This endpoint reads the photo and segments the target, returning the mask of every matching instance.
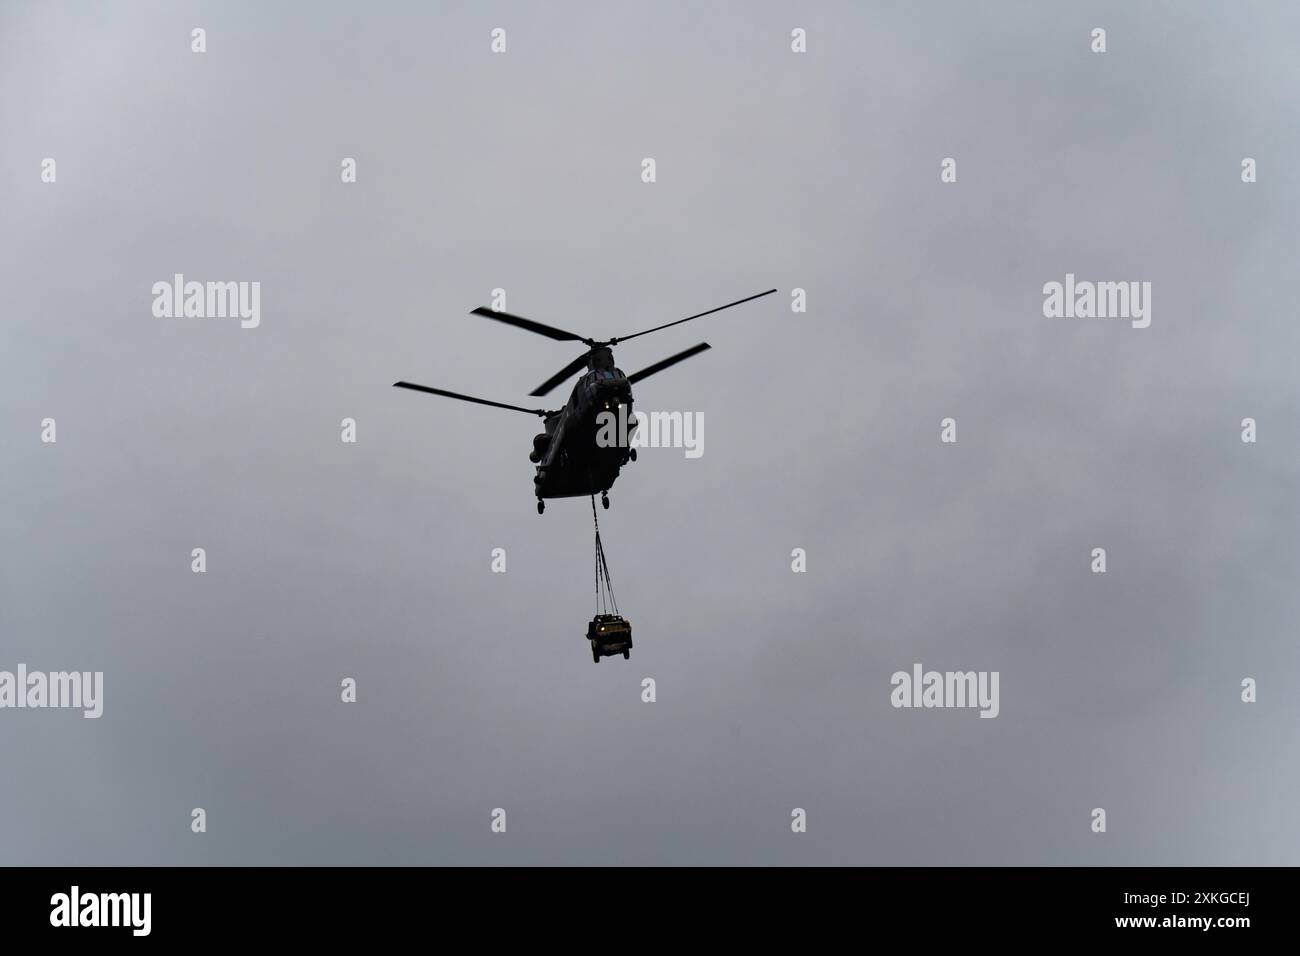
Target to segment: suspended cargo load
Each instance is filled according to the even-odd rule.
[[[624,658],[629,658],[632,645],[631,623],[617,614],[597,614],[589,624],[587,636],[592,649],[593,662],[599,663],[601,657],[617,655],[621,653]]]
[[[591,647],[593,662],[598,663],[602,657],[620,654],[626,659],[630,657],[632,642],[630,622],[620,615],[614,596],[612,584],[600,534],[594,494],[591,498],[595,539],[595,578],[596,614],[588,626],[587,637]]]

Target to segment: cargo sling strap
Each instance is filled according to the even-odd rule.
[[[601,540],[595,502],[595,495],[593,493],[591,500],[595,533],[595,585],[597,614],[611,613],[615,615],[619,613],[615,599],[610,575]]]

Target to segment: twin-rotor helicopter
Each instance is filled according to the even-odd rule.
[[[546,499],[600,494],[603,507],[609,508],[608,492],[624,465],[637,457],[635,449],[619,444],[607,446],[597,441],[598,416],[603,410],[617,413],[620,405],[627,406],[624,421],[631,421],[632,385],[710,348],[704,341],[627,376],[615,366],[612,346],[773,294],[775,288],[706,311],[630,335],[600,341],[512,314],[479,306],[470,313],[563,342],[580,342],[588,349],[531,392],[530,396],[544,396],[580,370],[587,370],[575,385],[566,404],[558,410],[531,409],[404,381],[395,382],[394,386],[542,417],[544,430],[535,436],[529,459],[537,465],[534,483],[538,514],[544,513]]]

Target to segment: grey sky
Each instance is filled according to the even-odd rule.
[[[1296,864],[1298,539],[1296,244],[1300,10],[1289,4],[215,4],[0,4],[0,381],[0,668],[104,670],[105,714],[0,710],[0,863]],[[633,332],[775,286],[781,294],[617,349],[628,372],[706,339],[713,350],[636,387],[638,407],[704,412],[705,456],[649,449],[619,478],[601,522],[620,604],[635,626],[634,657],[593,664],[581,636],[593,608],[589,503],[572,498],[534,514],[528,453],[534,420],[389,388],[401,378],[515,403],[577,352],[465,314],[503,286],[510,310],[600,337]],[[1000,670],[1001,714],[891,709],[889,675],[918,661],[935,670]],[[152,317],[150,286],[178,271],[193,279],[260,281],[262,325]],[[1153,324],[1043,318],[1041,288],[1066,276],[1153,283]],[[358,679],[358,704],[339,703],[341,677]],[[1092,27],[1107,28],[1109,53],[1088,52]],[[357,158],[359,182],[339,183],[341,157]],[[507,29],[508,53],[489,54],[489,30]],[[190,833],[190,808],[208,810],[208,834]],[[790,833],[790,808],[808,809],[808,833]],[[58,444],[39,443],[42,418],[58,419]],[[1259,183],[1239,181],[1243,156],[1259,160]],[[808,54],[789,52],[791,28],[808,30]],[[943,417],[958,420],[957,445],[938,442]],[[1244,416],[1259,420],[1258,444],[1238,440]],[[508,810],[508,833],[489,833],[491,808]],[[358,420],[358,444],[339,442],[342,417]],[[1091,834],[1089,810],[1107,808],[1108,833]],[[208,573],[190,573],[191,548],[207,548]],[[945,156],[958,159],[958,183],[938,182]],[[1259,703],[1239,701],[1245,676],[1259,680]],[[190,53],[192,27],[207,29],[208,53]],[[1109,553],[1104,577],[1087,569],[1095,546]],[[489,573],[494,547],[508,550],[508,573]],[[808,573],[790,573],[793,547],[808,550]],[[808,314],[788,308],[794,286],[808,290]],[[58,160],[57,185],[39,181],[45,156]],[[657,159],[658,183],[639,181],[645,156]],[[640,702],[642,678],[657,680],[657,703]]]

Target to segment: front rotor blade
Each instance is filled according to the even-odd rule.
[[[402,381],[398,381],[394,386],[474,403],[511,410],[544,416],[546,411],[539,409],[529,409],[513,405],[491,401],[462,394]]]
[[[665,359],[628,376],[627,379],[630,384],[634,384],[639,381],[710,348],[707,343],[701,343],[696,346]]]
[[[723,310],[777,292],[776,288],[741,299],[716,308],[650,329],[630,335],[616,338],[613,343],[625,342],[629,340],[651,332],[657,331]]]
[[[542,396],[548,393],[556,386],[586,366],[588,355],[584,354],[567,365],[532,392],[530,396]]]
[[[495,320],[539,334],[558,341],[586,341],[583,337],[575,334],[522,317],[484,307],[478,307],[470,313]]]

